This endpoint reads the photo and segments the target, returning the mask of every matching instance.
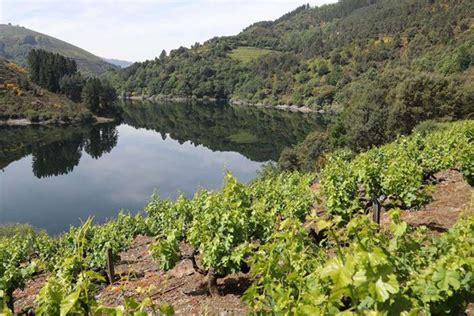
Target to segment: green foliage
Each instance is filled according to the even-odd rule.
[[[71,75],[75,74],[77,70],[77,66],[75,61],[58,54],[54,54],[41,49],[37,50],[33,49],[28,53],[28,65],[30,73],[30,77],[33,82],[46,89],[54,93],[60,92],[59,82],[62,77],[66,75]]]
[[[435,237],[428,237],[425,228],[409,229],[405,222],[400,221],[398,210],[391,213],[392,222],[388,231],[382,231],[365,216],[356,216],[344,227],[340,227],[340,219],[336,218],[332,221],[316,220],[318,228],[327,231],[326,246],[319,246],[310,241],[298,223],[282,223],[280,230],[274,233],[269,243],[260,248],[251,259],[252,265],[251,274],[257,278],[255,282],[246,292],[244,298],[256,312],[282,312],[301,315],[312,315],[335,314],[343,311],[356,314],[378,313],[383,315],[404,313],[409,314],[452,314],[460,311],[466,306],[474,283],[473,270],[473,248],[474,217],[463,219],[447,232]]]
[[[284,168],[313,171],[318,168],[321,157],[326,152],[345,147],[357,152],[395,140],[397,136],[410,134],[418,124],[426,120],[431,121],[435,120],[446,121],[468,118],[474,110],[472,99],[472,89],[469,83],[460,81],[456,78],[421,72],[414,74],[400,68],[387,69],[372,76],[351,83],[344,87],[337,97],[338,101],[342,105],[341,112],[328,127],[326,132],[315,132],[307,136],[306,140],[289,151],[286,157],[282,157],[280,165]],[[320,143],[324,137],[326,142]],[[294,161],[289,160],[292,156]]]
[[[317,267],[315,259],[319,256],[317,249],[311,246],[311,241],[306,231],[298,220],[292,219],[287,219],[280,224],[277,231],[273,234],[269,242],[260,247],[252,256],[249,262],[251,269],[251,274],[258,278],[245,293],[242,299],[251,305],[253,309],[260,311],[278,313],[295,313],[294,308],[300,304],[299,297],[299,293],[309,290],[305,286],[306,282],[304,272],[314,271]]]
[[[35,232],[36,231],[31,225],[27,224],[1,224],[0,227],[0,238],[5,237],[12,237],[16,235],[25,236],[26,236]]]
[[[321,193],[325,199],[325,203],[330,210],[334,213],[343,215],[350,214],[359,208],[359,200],[357,197],[358,190],[356,174],[347,160],[348,154],[347,152],[342,152],[333,155],[329,158],[321,176]]]
[[[147,298],[140,302],[132,298],[125,297],[123,305],[115,307],[100,306],[94,311],[98,315],[102,315],[104,314],[114,316],[129,315],[140,316],[144,316],[151,315],[156,316],[160,315],[171,316],[175,314],[174,309],[170,304],[164,303],[158,305],[154,304],[150,298]]]
[[[44,50],[31,50],[28,56],[29,69],[31,80],[40,86],[54,93],[61,92],[74,102],[81,102],[82,99],[85,105],[92,113],[100,115],[109,115],[113,113],[113,105],[117,98],[117,95],[115,90],[108,81],[93,77],[93,78],[84,79],[80,73],[77,73],[77,67],[75,61],[60,55],[51,53]]]
[[[383,196],[390,199],[392,204],[402,207],[412,207],[426,202],[429,198],[429,187],[424,181],[424,172],[432,173],[449,168],[459,168],[464,173],[467,180],[472,182],[472,168],[474,153],[474,147],[472,135],[474,131],[474,121],[462,121],[455,123],[441,125],[441,130],[425,135],[417,133],[407,137],[401,137],[395,142],[378,148],[374,148],[351,159],[347,152],[330,155],[324,168],[321,173],[321,195],[327,206],[330,213],[341,216],[346,219],[350,218],[355,211],[364,209],[363,201],[370,201]]]
[[[114,88],[107,81],[96,78],[90,78],[85,81],[84,86],[82,93],[82,98],[87,108],[92,112],[99,115],[105,115],[113,113],[113,105],[117,98],[116,92]]]
[[[102,276],[91,271],[93,269],[104,270],[106,265],[106,249],[112,249],[113,258],[117,261],[119,252],[128,248],[134,236],[148,233],[144,218],[139,215],[134,216],[121,213],[116,220],[110,221],[102,225],[92,225],[92,219],[87,220],[79,229],[72,227],[70,231],[55,238],[48,236],[44,233],[28,232],[9,237],[0,237],[0,289],[4,294],[10,305],[11,303],[11,295],[16,288],[21,288],[29,277],[40,268],[44,268],[53,273],[38,297],[38,313],[46,315],[55,314],[54,311],[63,309],[84,311],[85,306],[91,308],[95,306],[94,289],[94,282],[104,281]]]
[[[81,94],[83,89],[84,81],[83,77],[80,73],[76,73],[72,75],[65,75],[59,79],[59,90],[63,93],[71,100],[74,102],[81,102],[82,98]]]
[[[311,176],[302,176],[296,173],[275,175],[270,174],[246,186],[237,182],[229,173],[226,177],[224,185],[221,191],[216,192],[202,191],[196,194],[193,199],[187,200],[182,197],[175,203],[153,199],[147,207],[148,214],[156,219],[159,231],[158,239],[152,249],[153,255],[159,260],[162,267],[168,269],[173,267],[179,258],[179,242],[184,239],[189,242],[198,253],[201,265],[206,270],[221,276],[233,272],[240,271],[242,263],[250,253],[249,244],[257,240],[264,242],[268,238],[279,219],[292,218],[302,221],[310,209],[313,200],[309,185],[311,180]]]
[[[68,122],[86,122],[91,120],[91,114],[83,105],[75,103],[62,95],[52,93],[30,81],[26,70],[15,64],[9,62],[4,59],[0,59],[0,120],[27,118],[35,122],[49,122],[47,123]]]
[[[24,281],[36,271],[37,265],[36,260],[30,260],[30,256],[37,250],[36,243],[37,236],[31,231],[11,237],[0,237],[0,291],[4,294],[1,300],[9,306],[13,306],[13,291],[17,288],[22,288],[24,285]],[[42,239],[42,234],[37,237]]]

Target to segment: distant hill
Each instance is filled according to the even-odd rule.
[[[0,57],[0,120],[15,119],[27,119],[33,122],[78,122],[91,120],[92,116],[88,109],[82,104],[73,102],[63,95],[53,93],[46,90],[31,82],[26,69],[10,61]]]
[[[114,59],[102,58],[103,60],[107,61],[107,62],[120,67],[123,68],[125,68],[133,64],[133,62],[118,59]]]
[[[72,58],[76,61],[79,69],[84,75],[100,75],[107,71],[118,67],[80,48],[58,39],[23,27],[4,24],[0,24],[0,56],[12,60],[25,67],[28,54],[31,49],[40,48]]]

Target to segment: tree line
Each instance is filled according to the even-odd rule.
[[[111,85],[108,81],[94,77],[87,78],[77,71],[77,63],[72,59],[68,58],[56,53],[52,53],[41,49],[32,49],[28,56],[28,64],[31,80],[43,88],[54,93],[60,93],[64,95],[74,102],[79,103],[83,102],[91,112],[98,115],[110,115],[114,110],[113,105],[117,98],[116,90]]]

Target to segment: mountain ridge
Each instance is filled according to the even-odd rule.
[[[100,57],[104,60],[109,63],[120,67],[121,68],[125,68],[133,64],[134,62],[129,61],[125,60],[117,59],[113,58],[110,58]]]
[[[80,71],[86,75],[100,75],[107,71],[118,67],[95,55],[81,48],[59,39],[21,26],[16,26],[9,24],[0,24],[0,56],[14,61],[22,66],[26,66],[27,55],[31,49],[44,49],[53,53],[57,53],[75,60]]]

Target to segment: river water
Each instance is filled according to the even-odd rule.
[[[224,173],[230,170],[240,181],[247,182],[254,178],[263,163],[277,160],[282,150],[304,139],[308,133],[324,126],[323,118],[315,114],[292,113],[280,111],[241,107],[231,107],[225,104],[122,103],[121,121],[109,124],[78,126],[0,127],[0,223],[28,223],[54,234],[65,230],[92,215],[99,222],[115,216],[121,209],[133,212],[141,211],[153,193],[173,200],[179,193],[191,197],[199,188],[216,189],[221,186]]]

